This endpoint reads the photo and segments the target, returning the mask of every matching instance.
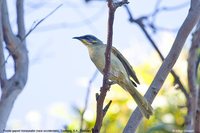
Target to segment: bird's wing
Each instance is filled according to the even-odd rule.
[[[128,75],[131,77],[132,77],[132,78],[137,84],[141,84],[140,83],[137,77],[136,76],[136,75],[133,69],[132,68],[132,67],[122,54],[114,47],[112,47],[112,51],[115,56],[116,54],[116,56],[122,63],[126,70]],[[136,87],[136,84],[134,82],[133,83]]]

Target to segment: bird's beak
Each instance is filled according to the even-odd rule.
[[[88,45],[88,42],[83,38],[85,37],[82,36],[78,37],[73,37],[73,39],[76,39],[82,42],[83,44]]]
[[[73,39],[76,39],[81,40],[83,38],[81,37],[73,37]]]
[[[82,42],[83,44],[87,45],[91,44],[86,40],[85,40],[84,36],[80,36],[78,37],[73,37],[73,39],[76,39]]]

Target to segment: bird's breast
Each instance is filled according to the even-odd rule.
[[[110,79],[114,81],[117,81],[117,83],[119,79],[119,81],[128,80],[126,79],[128,76],[124,67],[120,60],[112,53],[111,54],[111,60],[110,75]],[[97,46],[88,48],[90,57],[93,62],[101,73],[103,73],[103,70],[105,66],[105,57],[106,45],[99,45],[101,46]]]
[[[105,64],[105,53],[104,55],[105,51],[105,48],[103,47],[95,47],[97,48],[93,48],[89,49],[89,54],[91,59],[96,66],[99,70],[100,72],[104,72],[103,71]]]

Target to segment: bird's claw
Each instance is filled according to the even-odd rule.
[[[107,80],[106,83],[107,84],[110,86],[114,84],[115,84],[115,82],[110,80]]]

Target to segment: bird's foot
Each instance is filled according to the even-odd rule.
[[[110,80],[107,80],[106,83],[107,84],[110,86],[114,84],[115,84],[115,82]]]
[[[115,82],[110,80],[106,80],[106,82],[105,82],[107,87],[105,87],[109,90],[108,91],[110,90],[110,86],[114,84],[115,84]],[[101,92],[103,88],[101,86],[100,90]]]

